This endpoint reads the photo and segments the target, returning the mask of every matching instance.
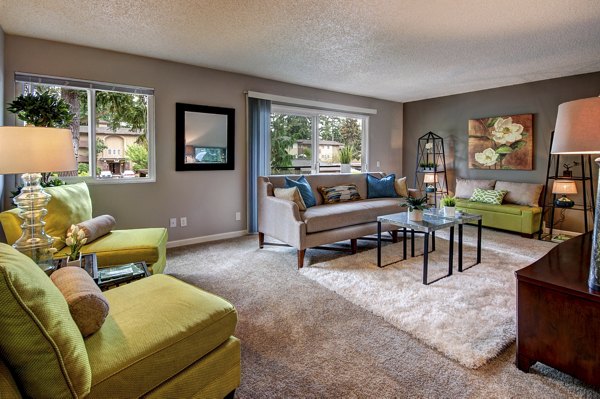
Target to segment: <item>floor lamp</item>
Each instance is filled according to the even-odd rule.
[[[564,103],[559,106],[553,142],[551,150],[551,154],[600,154],[600,97],[594,97]],[[600,196],[596,194],[596,202],[590,270],[588,284],[590,290],[600,292]],[[600,158],[596,158],[596,162],[600,167]]]
[[[0,174],[22,174],[23,186],[20,194],[15,197],[13,201],[19,208],[19,215],[23,220],[21,237],[12,245],[18,250],[33,259],[45,272],[53,269],[52,256],[52,249],[53,238],[45,233],[43,219],[47,213],[45,207],[50,200],[51,196],[45,192],[40,184],[41,172],[50,172],[72,171],[77,169],[70,130],[50,128],[25,126],[27,127],[0,127]]]

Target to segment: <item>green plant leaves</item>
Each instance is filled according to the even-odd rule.
[[[69,104],[54,94],[49,91],[34,94],[30,93],[21,95],[8,105],[7,110],[12,113],[15,113],[19,119],[30,125],[38,127],[68,128],[73,120],[74,115],[71,113]]]
[[[521,140],[513,142],[510,146],[514,151],[518,150],[522,148],[528,143],[524,142],[526,141]]]
[[[514,150],[509,146],[505,145],[501,145],[495,150],[497,154],[508,154],[512,152]]]

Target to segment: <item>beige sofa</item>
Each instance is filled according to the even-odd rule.
[[[265,235],[281,241],[297,249],[298,261],[298,268],[303,267],[305,249],[346,240],[351,240],[352,253],[356,252],[357,238],[377,233],[377,216],[405,211],[405,207],[400,207],[400,198],[385,198],[367,199],[367,174],[323,174],[306,176],[318,204],[301,212],[297,203],[274,197],[274,188],[285,187],[285,176],[262,176],[258,178],[258,228],[260,249],[265,243]],[[362,200],[323,205],[323,199],[318,190],[319,186],[331,187],[346,184],[356,184]],[[395,242],[397,235],[394,226],[384,224],[381,231],[390,231]],[[386,175],[381,173],[370,173],[380,178]],[[287,176],[295,180],[300,176]]]

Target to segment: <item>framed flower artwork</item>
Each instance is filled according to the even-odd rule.
[[[491,117],[468,120],[468,163],[470,169],[496,169],[519,170],[533,170],[533,114],[521,114],[517,115]]]

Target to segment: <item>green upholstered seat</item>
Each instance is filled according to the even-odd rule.
[[[89,397],[110,397],[119,396],[136,397],[146,392],[149,386],[158,386],[219,346],[233,334],[238,317],[233,306],[225,300],[166,275],[155,275],[104,293],[111,305],[110,313],[101,329],[85,340],[92,372],[92,389]]]
[[[161,273],[166,265],[166,245],[168,237],[167,230],[163,228],[144,228],[142,229],[114,230],[109,234],[89,243],[82,248],[83,253],[97,253],[99,267],[108,266],[140,261],[145,261],[151,273]],[[87,185],[83,183],[77,183],[44,189],[53,196],[47,206],[48,212],[45,231],[52,237],[60,237],[64,240],[67,230],[72,224],[76,224],[92,218],[92,205]],[[0,221],[8,243],[13,244],[21,235],[21,227],[22,221],[19,217],[17,208],[0,213]],[[65,257],[69,251],[60,240],[55,240],[54,247],[60,249],[54,257]]]
[[[523,211],[531,211],[532,207],[524,205],[510,204],[506,204],[498,205],[490,204],[479,202],[471,201],[463,199],[457,199],[457,206],[460,206],[461,208],[474,209],[484,210],[492,212],[504,213],[516,215],[521,215]]]
[[[532,234],[537,232],[539,228],[541,217],[541,207],[533,207],[524,205],[508,204],[496,205],[470,201],[467,199],[456,199],[456,210],[482,215],[482,222],[483,226],[495,228],[517,232],[525,234]]]

